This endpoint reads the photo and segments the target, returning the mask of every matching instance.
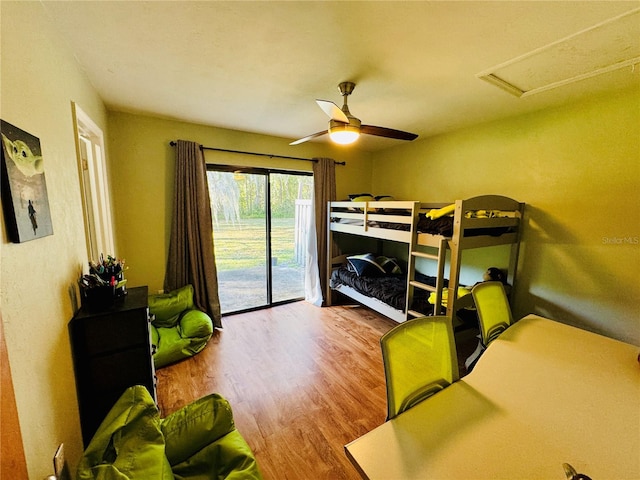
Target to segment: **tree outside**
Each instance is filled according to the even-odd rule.
[[[214,241],[221,307],[224,313],[267,305],[267,269],[266,200],[266,175],[215,171],[209,171],[208,175],[214,231]],[[313,177],[308,175],[273,173],[269,175],[271,196],[270,209],[271,213],[272,301],[275,302],[304,297],[304,277],[306,225],[306,216],[310,210],[310,200],[313,189]]]

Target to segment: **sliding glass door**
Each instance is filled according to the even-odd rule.
[[[255,309],[304,298],[304,276],[307,216],[310,212],[313,178],[310,174],[285,172],[241,167],[226,167],[209,165],[208,175],[214,230],[214,241],[221,309],[226,314]]]

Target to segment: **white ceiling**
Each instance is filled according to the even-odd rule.
[[[326,129],[328,119],[315,102],[316,98],[342,103],[337,84],[348,79],[358,84],[349,99],[350,111],[364,123],[413,132],[423,138],[474,124],[545,108],[608,90],[640,85],[640,65],[635,64],[519,99],[475,75],[639,7],[640,1],[278,1],[46,1],[42,3],[109,109],[158,116],[213,126],[283,137],[284,143]],[[358,143],[359,149],[372,150],[396,145],[402,141],[369,137]],[[640,22],[631,21],[633,49],[640,45]]]

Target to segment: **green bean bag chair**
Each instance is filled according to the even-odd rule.
[[[261,475],[251,449],[235,427],[230,405],[222,396],[214,394],[203,397],[162,419],[150,394],[144,386],[134,386],[127,389],[113,407],[99,427],[83,454],[77,469],[76,480],[203,480],[207,479],[246,480],[262,480]]]
[[[149,311],[152,315],[151,328],[152,342],[155,347],[155,352],[153,356],[155,367],[158,368],[192,356],[204,349],[213,332],[213,324],[211,318],[206,313],[196,309],[193,300],[193,286],[189,284],[169,293],[152,295],[148,297]]]

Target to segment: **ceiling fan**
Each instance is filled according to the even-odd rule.
[[[352,115],[349,111],[347,104],[347,98],[353,91],[355,87],[355,83],[351,82],[342,82],[338,86],[340,92],[344,100],[342,110],[333,102],[325,100],[316,100],[317,104],[330,118],[328,129],[315,133],[294,141],[289,145],[297,145],[312,139],[328,133],[332,141],[342,144],[349,144],[354,142],[358,139],[360,134],[366,134],[395,139],[412,141],[419,136],[416,134],[383,127],[368,125],[362,125],[360,120]]]

